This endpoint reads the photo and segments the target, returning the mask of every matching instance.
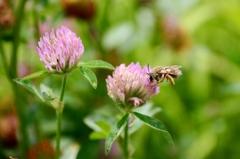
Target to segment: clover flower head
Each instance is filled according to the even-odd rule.
[[[125,111],[130,111],[135,108],[144,104],[146,100],[159,93],[160,90],[158,85],[151,85],[148,73],[148,67],[146,66],[142,68],[141,67],[139,63],[134,64],[134,63],[129,64],[131,65],[126,66],[122,64],[115,69],[112,76],[108,76],[108,78],[106,79],[108,94],[116,103],[119,107]]]
[[[52,73],[58,73],[62,74],[67,73],[71,71],[81,58],[84,52],[84,47],[80,38],[76,36],[76,34],[63,25],[61,28],[57,28],[55,32],[53,28],[51,32],[51,34],[47,33],[42,37],[38,43],[37,51],[41,61],[45,66],[48,71]]]

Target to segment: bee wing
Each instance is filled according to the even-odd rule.
[[[175,65],[174,66],[170,66],[170,70],[169,74],[173,76],[175,78],[179,77],[181,74],[182,76],[182,74],[181,70],[178,69],[182,67],[183,66]]]
[[[158,73],[162,73],[167,74],[165,73],[172,74],[172,75],[179,74],[180,73],[181,75],[181,70],[180,72],[179,68],[183,67],[179,65],[174,65],[172,66],[157,66],[152,69],[152,72]]]
[[[178,69],[182,67],[183,66],[177,65],[172,65],[174,66],[169,66],[174,69]]]
[[[154,71],[161,70],[165,68],[166,67],[160,66],[156,66],[151,70]]]

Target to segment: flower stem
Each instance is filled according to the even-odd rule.
[[[15,16],[16,14],[16,19],[15,23],[13,27],[13,35],[12,51],[10,64],[8,70],[9,74],[8,75],[10,79],[16,78],[17,76],[18,51],[18,49],[20,38],[20,34],[21,26],[24,15],[24,10],[27,0],[20,0],[16,9]],[[18,87],[17,84],[12,81],[11,80],[12,87],[15,95],[15,99],[16,107],[18,114],[20,122],[20,136],[21,140],[20,143],[20,147],[22,155],[22,158],[26,158],[26,153],[28,149],[29,144],[27,132],[27,120],[25,116],[25,105],[27,104],[23,103],[23,101],[21,97],[20,97],[22,93]]]
[[[2,59],[3,68],[8,78],[10,78],[8,68],[7,60],[5,55],[5,51],[2,44],[2,40],[0,36],[0,55]]]
[[[22,157],[22,158],[26,158],[26,154],[28,149],[29,141],[28,142],[27,127],[27,121],[25,115],[25,109],[26,103],[24,103],[21,97],[22,93],[18,87],[17,84],[12,81],[12,79],[17,77],[17,55],[18,47],[20,36],[21,23],[23,18],[24,8],[25,4],[27,0],[20,0],[16,9],[16,11],[15,15],[17,15],[15,23],[13,27],[13,35],[12,51],[10,65],[8,65],[3,46],[1,41],[0,51],[2,56],[4,68],[7,76],[10,81],[14,93],[15,99],[15,104],[19,119],[20,125],[20,133],[19,137],[20,139],[19,143],[20,153]]]
[[[125,159],[129,159],[128,144],[128,123],[127,121],[124,131],[124,143],[123,143],[124,157]]]
[[[22,156],[22,158],[26,158],[26,156],[29,146],[29,140],[27,130],[27,120],[25,116],[26,116],[25,111],[26,113],[26,103],[22,100],[21,93],[22,93],[16,83],[12,83],[12,87],[14,92],[15,98],[14,102],[15,100],[16,110],[17,110],[20,123],[19,130],[20,128],[20,152]]]
[[[57,122],[56,137],[56,159],[59,159],[60,153],[60,144],[61,130],[61,124],[62,110],[58,109],[56,111],[57,118]]]
[[[61,89],[60,100],[61,103],[63,100],[65,89],[66,82],[67,78],[67,76],[63,76]]]
[[[37,9],[38,4],[38,0],[34,0],[33,7],[34,8],[33,11],[32,15],[33,13],[34,23],[35,33],[35,37],[36,39],[40,39],[39,24],[39,20],[38,7]]]
[[[20,0],[19,5],[16,11],[17,18],[16,19],[15,25],[13,27],[13,48],[12,52],[10,65],[11,67],[10,69],[11,73],[11,77],[12,79],[17,77],[17,61],[18,63],[17,59],[18,57],[17,55],[20,38],[20,33],[21,25],[24,13],[24,10],[25,4],[27,0]]]
[[[56,110],[57,122],[56,137],[56,159],[59,159],[60,153],[60,146],[61,130],[61,121],[63,108],[63,104],[62,103],[64,95],[66,83],[67,76],[63,76],[61,89],[60,100],[59,106]]]

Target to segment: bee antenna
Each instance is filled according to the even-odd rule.
[[[148,63],[148,71],[149,72],[145,73],[151,77],[150,68],[149,70],[150,67]]]

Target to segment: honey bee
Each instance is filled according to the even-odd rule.
[[[181,70],[178,69],[182,67],[182,66],[175,65],[173,66],[158,66],[154,67],[151,73],[148,73],[151,84],[152,85],[154,85],[158,83],[163,82],[165,78],[174,86],[175,85],[174,78],[177,78],[182,75],[182,74]]]

